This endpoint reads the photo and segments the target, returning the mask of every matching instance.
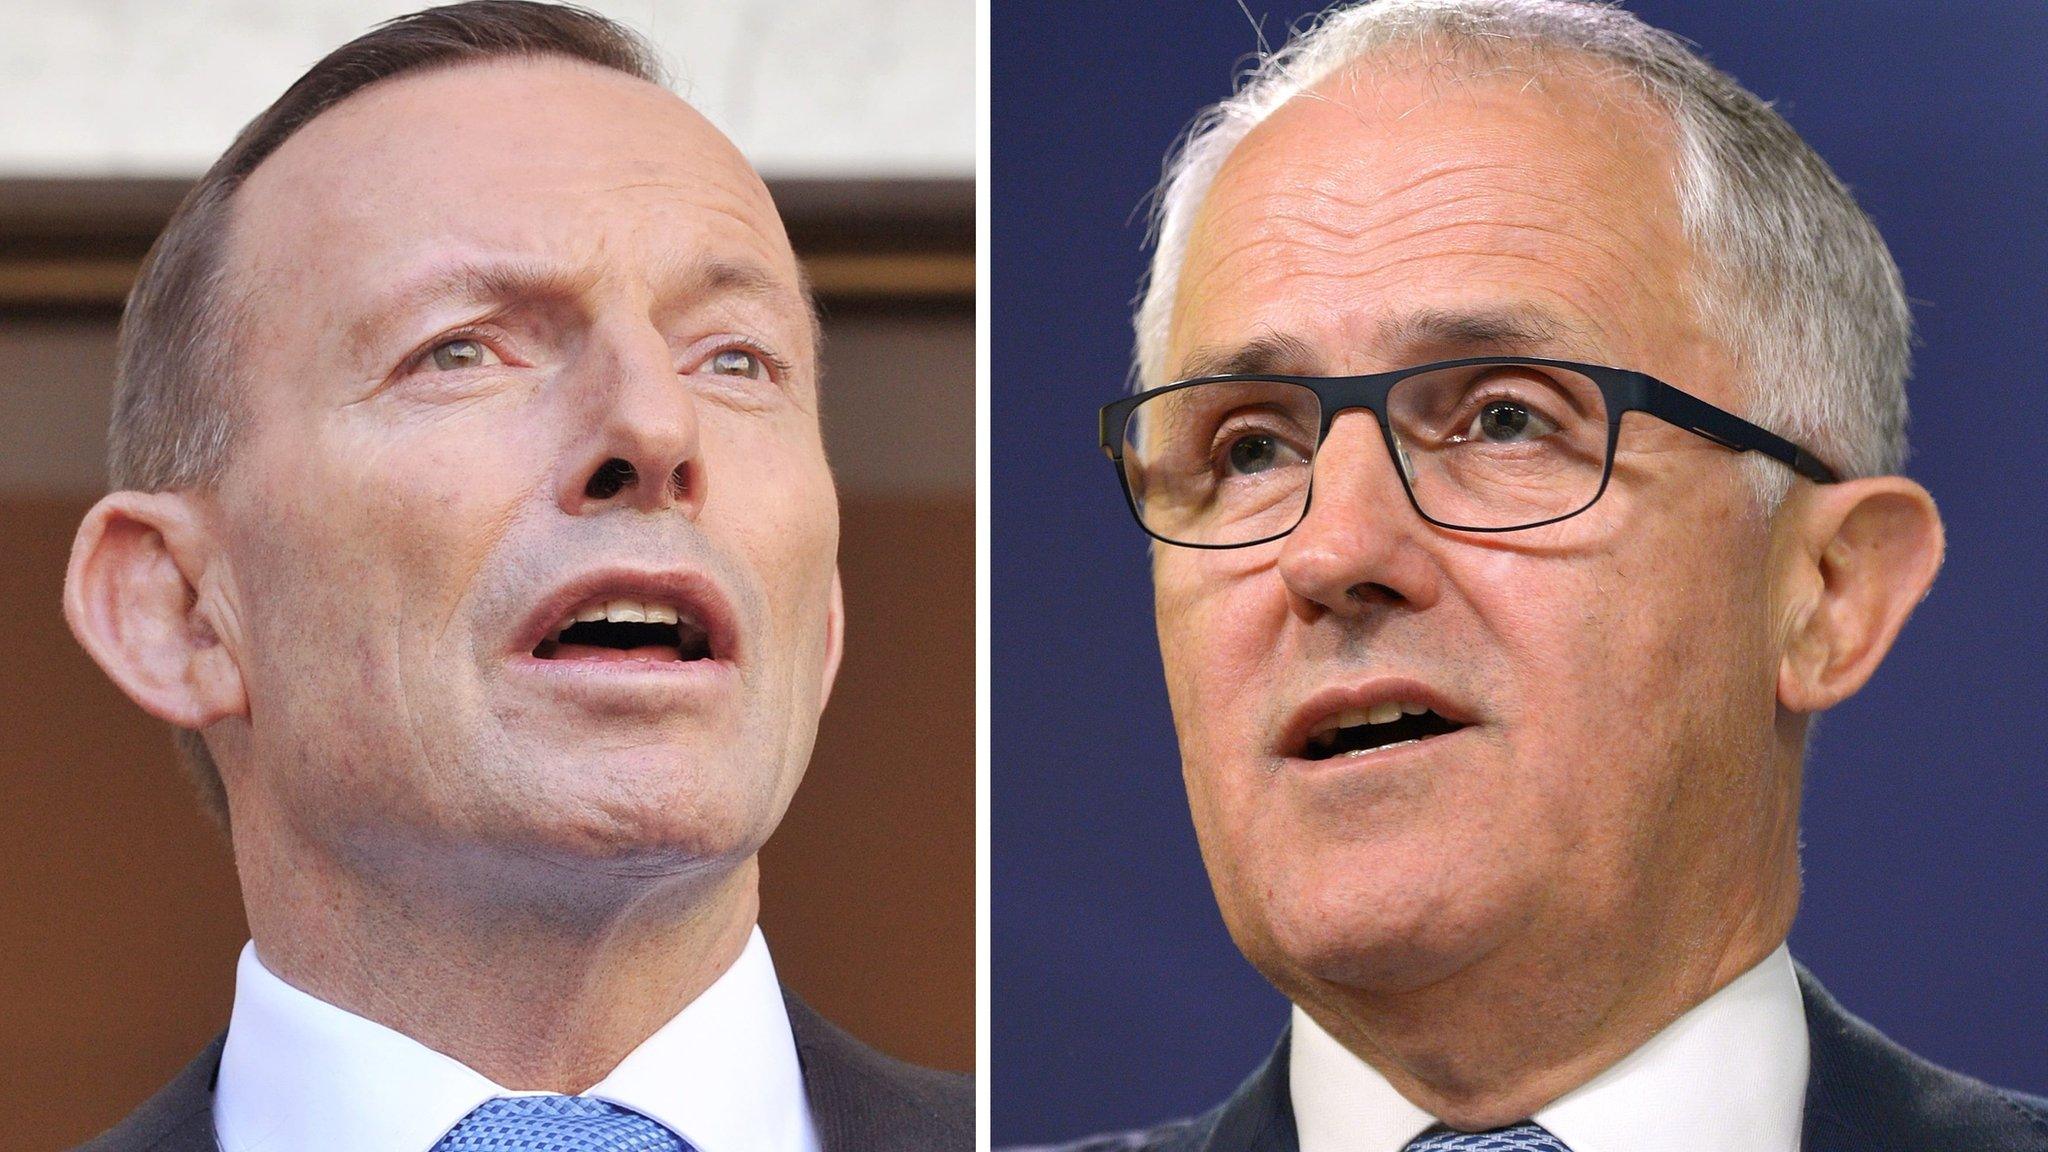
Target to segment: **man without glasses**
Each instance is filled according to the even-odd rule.
[[[577,8],[485,0],[398,19],[335,51],[246,129],[183,204],[153,251],[124,318],[111,452],[114,487],[79,528],[64,605],[77,638],[130,697],[172,724],[231,832],[250,928],[228,1033],[96,1148],[423,1152],[472,1148],[813,1149],[966,1148],[973,1129],[968,1081],[899,1064],[864,1047],[782,993],[757,928],[757,856],[801,778],[841,653],[837,505],[819,434],[816,319],[772,201],[749,165],[706,120],[663,88],[650,49],[625,30]]]
[[[1844,188],[1778,116],[1671,38],[1612,8],[1568,0],[1384,0],[1332,12],[1261,65],[1237,94],[1204,116],[1168,169],[1151,278],[1137,318],[1140,392],[1104,409],[1101,436],[1153,552],[1158,631],[1197,836],[1225,922],[1244,953],[1295,1005],[1287,1038],[1236,1095],[1204,1116],[1076,1147],[1341,1152],[1507,1148],[1578,1152],[2048,1149],[2048,1106],[1921,1063],[1843,1011],[1785,951],[1799,894],[1798,807],[1802,750],[1812,716],[1853,694],[1872,674],[1940,566],[1943,528],[1929,494],[1902,475],[1910,315],[1888,251]]]

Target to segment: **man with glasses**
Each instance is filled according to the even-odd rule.
[[[1086,1148],[1775,1152],[1865,1149],[2048,1149],[2048,1106],[1920,1063],[1838,1007],[1785,948],[1799,896],[1798,806],[1803,745],[1813,717],[1863,686],[1930,585],[1942,557],[1942,525],[1928,492],[1900,474],[1911,319],[1890,254],[1844,188],[1778,116],[1675,40],[1618,10],[1569,0],[1385,0],[1331,13],[1258,66],[1238,93],[1205,115],[1167,169],[1150,283],[1137,317],[1139,391],[1102,409],[1101,440],[1152,550],[1158,627],[1194,823],[1225,922],[1247,958],[1293,1002],[1292,1025],[1266,1065],[1214,1112]]]

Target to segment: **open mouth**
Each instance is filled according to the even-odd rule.
[[[686,662],[716,658],[708,631],[689,611],[672,604],[623,598],[594,599],[571,611],[532,651],[538,659],[576,661]]]
[[[1298,755],[1305,760],[1318,761],[1421,741],[1458,731],[1467,725],[1446,718],[1421,703],[1383,702],[1367,708],[1349,709],[1329,716],[1315,726]]]

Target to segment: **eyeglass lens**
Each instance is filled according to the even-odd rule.
[[[1434,521],[1453,527],[1494,530],[1527,526],[1580,512],[1598,496],[1608,464],[1609,424],[1603,391],[1591,378],[1547,365],[1487,364],[1433,370],[1404,377],[1393,386],[1381,415],[1397,446],[1396,461],[1417,508]],[[1140,520],[1153,535],[1186,545],[1225,546],[1260,541],[1290,532],[1306,514],[1323,415],[1316,392],[1303,384],[1258,380],[1221,380],[1160,392],[1134,409],[1124,431],[1123,468]]]

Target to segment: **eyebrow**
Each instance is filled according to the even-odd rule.
[[[1223,375],[1289,374],[1302,372],[1321,358],[1307,340],[1281,333],[1266,333],[1236,347],[1198,347],[1183,360],[1177,377],[1183,379]]]
[[[370,312],[349,327],[351,342],[366,347],[379,331],[405,315],[444,304],[483,305],[573,300],[590,292],[603,276],[602,266],[572,268],[524,257],[496,257],[439,262],[385,294]],[[666,295],[692,298],[735,296],[788,306],[804,314],[816,348],[820,322],[814,297],[801,271],[794,289],[768,269],[754,262],[710,257],[687,257],[668,261],[656,273]]]
[[[1457,354],[1532,353],[1560,350],[1579,329],[1544,309],[1532,305],[1512,304],[1470,309],[1423,309],[1381,320],[1376,334],[1379,344],[1390,349],[1441,350]]]
[[[1548,354],[1566,350],[1576,342],[1581,329],[1539,307],[1518,304],[1468,309],[1423,309],[1383,318],[1374,326],[1373,347],[1388,350],[1396,362],[1419,362],[1430,359],[1495,354]],[[1301,374],[1327,359],[1311,341],[1290,334],[1270,332],[1233,347],[1198,347],[1182,361],[1177,379],[1219,375]]]

